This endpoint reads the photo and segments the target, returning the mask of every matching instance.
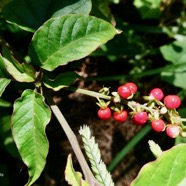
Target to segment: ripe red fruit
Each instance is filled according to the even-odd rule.
[[[181,105],[181,101],[179,97],[176,95],[167,95],[166,97],[165,95],[164,102],[165,106],[170,109],[176,109]]]
[[[166,128],[166,133],[169,137],[174,138],[175,138],[179,135],[180,131],[178,126],[176,125],[171,125]]]
[[[103,120],[108,120],[111,116],[111,109],[108,107],[104,108],[100,108],[98,111],[98,113],[97,113],[99,118]]]
[[[164,96],[164,95],[163,91],[159,88],[155,88],[151,90],[150,95],[151,95],[156,99],[160,101]]]
[[[124,85],[122,85],[118,87],[117,91],[120,96],[125,99],[127,99],[130,95],[131,97],[131,93],[132,94],[130,89],[126,86]]]
[[[119,122],[123,122],[126,121],[126,120],[128,116],[128,112],[124,110],[120,111],[122,112],[114,112],[114,115],[113,116],[115,120]]]
[[[130,89],[131,93],[135,94],[136,93],[138,88],[137,88],[136,84],[132,83],[133,82],[129,82],[124,85],[126,86]]]
[[[132,123],[139,126],[143,125],[147,122],[148,118],[148,116],[146,112],[137,112],[132,118]]]
[[[165,127],[165,124],[163,120],[159,119],[155,120],[154,119],[151,123],[151,125],[152,129],[156,131],[156,132],[160,132],[164,131]]]

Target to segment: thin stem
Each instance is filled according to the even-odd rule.
[[[67,122],[57,105],[56,105],[51,97],[45,89],[45,97],[50,106],[51,109],[57,119],[64,131],[72,147],[78,161],[80,165],[86,180],[91,186],[100,186],[99,184],[93,175],[88,165],[82,152],[76,137],[74,133],[70,127]]]
[[[144,136],[148,134],[148,133],[151,129],[152,128],[148,125],[145,126],[145,127],[140,130],[140,132],[135,135],[128,143],[117,155],[112,161],[108,167],[108,171],[110,171],[110,172],[114,170],[116,167],[128,153],[141,139],[143,139]]]
[[[92,97],[106,99],[107,100],[111,100],[111,98],[113,97],[109,96],[93,91],[91,91],[78,88],[72,87],[69,87],[65,88],[65,89],[75,92],[81,93]]]
[[[172,119],[176,119],[183,122],[186,122],[186,118],[174,117],[172,115]]]
[[[180,118],[181,121],[186,122],[186,118]]]
[[[138,106],[141,110],[141,108],[150,112],[151,113],[152,113],[156,110],[151,108],[150,108],[143,104],[143,105],[138,103],[134,101],[128,101],[128,103],[126,103],[134,112],[135,108],[138,108]]]

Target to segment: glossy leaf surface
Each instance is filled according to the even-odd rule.
[[[33,82],[35,79],[35,71],[31,65],[26,63],[23,63],[21,64],[16,60],[12,58],[10,62],[9,60],[5,58],[0,55],[0,57],[3,61],[6,68],[9,73],[14,79],[20,82]]]
[[[96,49],[100,45],[104,43],[113,38],[116,33],[116,29],[112,25],[105,21],[91,16],[77,15],[67,15],[61,17],[53,18],[46,22],[35,34],[32,40],[29,50],[30,55],[32,58],[34,63],[49,71],[53,70],[57,67],[61,65],[65,65],[69,62],[80,59],[88,55]]]
[[[186,53],[186,39],[182,41],[175,41],[169,44],[165,45],[161,47],[160,46],[160,50],[164,58],[165,59],[170,62],[174,63],[175,64],[181,63],[185,63]]]
[[[185,89],[186,87],[185,81],[186,77],[186,63],[181,63],[179,64],[175,64],[169,67],[167,67],[167,69],[161,72],[161,78],[166,81],[175,86],[178,87]]]

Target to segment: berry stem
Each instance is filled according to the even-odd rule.
[[[186,122],[186,118],[174,117],[172,116],[173,121],[175,119],[176,119],[182,122]]]
[[[186,118],[180,118],[180,120],[184,122],[185,121],[186,123]]]
[[[134,109],[138,107],[148,111],[151,113],[154,113],[155,111],[155,109],[150,108],[145,105],[143,105],[134,101],[128,101],[127,105],[133,110],[136,110]]]
[[[110,96],[106,95],[93,91],[91,91],[87,90],[74,87],[66,87],[65,89],[75,92],[76,92],[87,95],[92,97],[106,99],[106,100],[110,100],[113,98]]]

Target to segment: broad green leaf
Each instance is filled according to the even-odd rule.
[[[33,82],[35,79],[35,71],[31,65],[26,63],[24,63],[20,64],[17,60],[12,57],[11,61],[9,61],[9,60],[5,58],[0,55],[0,59],[1,57],[3,61],[7,70],[9,73],[10,74],[11,74],[13,78],[20,82]]]
[[[38,178],[43,170],[46,163],[46,157],[48,153],[48,149],[49,147],[47,138],[45,133],[45,129],[50,120],[50,111],[49,107],[45,104],[43,96],[31,90],[25,90],[22,94],[21,98],[17,99],[14,105],[12,120],[12,129],[13,137],[24,163],[28,166],[29,178],[27,185],[28,186],[32,185]]]
[[[161,78],[169,83],[174,85],[174,86],[182,88],[186,88],[185,80],[186,78],[186,63],[181,63],[178,65],[172,65],[164,71],[162,71],[161,76]]]
[[[161,47],[160,46],[160,50],[165,60],[169,61],[175,64],[182,63],[186,63],[186,39],[182,41],[175,41],[169,44],[165,45]]]
[[[143,166],[137,177],[131,184],[131,186],[184,186],[186,183],[186,174],[185,167],[186,159],[185,161],[186,148],[186,144],[181,144],[174,147],[167,151],[164,151],[160,157],[155,161],[149,163]]]
[[[134,5],[139,11],[143,19],[153,19],[151,18],[158,19],[160,17],[161,13],[161,11],[160,10],[162,1],[160,0],[134,0]]]
[[[47,20],[52,17],[61,16],[65,14],[75,13],[84,14],[89,14],[91,9],[91,0],[69,0],[67,1],[55,0],[13,0],[4,7],[2,11],[3,13],[4,18],[9,22],[16,25],[25,30],[30,32],[34,32],[36,30]]]
[[[0,78],[0,97],[1,97],[3,92],[4,92],[5,89],[11,81],[10,79],[2,78]]]
[[[80,172],[76,172],[73,167],[71,154],[69,155],[68,156],[67,163],[65,171],[65,178],[69,185],[76,186],[89,186],[89,184],[85,181],[82,179],[82,174]]]
[[[32,58],[34,63],[49,71],[53,70],[57,67],[61,65],[65,65],[69,62],[80,59],[88,55],[96,49],[100,45],[104,43],[113,38],[116,33],[116,29],[112,25],[105,21],[91,16],[77,15],[68,15],[60,17],[53,18],[48,21],[34,34],[29,50],[30,55]]]
[[[54,79],[49,79],[49,78],[45,76],[44,78],[44,82],[45,86],[52,89],[56,91],[60,90],[60,89],[68,86],[76,80],[79,76],[79,75],[74,72],[70,71],[72,72],[66,72],[59,75]]]

